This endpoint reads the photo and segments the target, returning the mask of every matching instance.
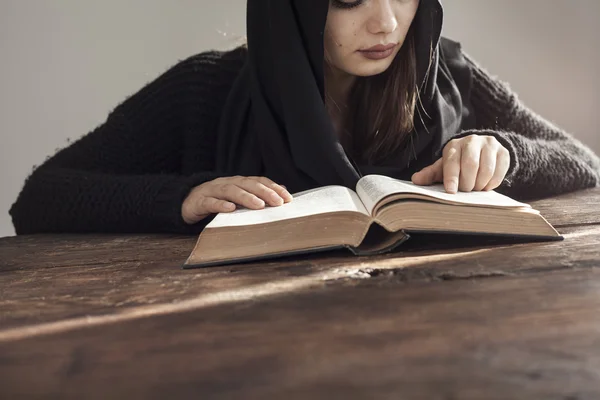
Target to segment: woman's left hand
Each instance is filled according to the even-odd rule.
[[[499,143],[495,137],[489,136],[470,135],[459,139],[454,139],[447,143],[443,150],[443,156],[433,164],[412,175],[412,183],[419,185],[430,185],[437,182],[443,182],[445,188],[448,193],[455,193],[459,190],[464,192],[493,190],[501,184],[510,167],[510,152]]]

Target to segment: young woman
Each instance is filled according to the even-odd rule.
[[[546,196],[600,185],[600,160],[589,148],[526,108],[506,85],[491,76],[462,51],[458,43],[440,37],[443,11],[438,0],[248,0],[248,44],[228,52],[206,52],[183,60],[115,108],[102,125],[49,159],[31,174],[11,212],[17,234],[40,232],[199,232],[215,213],[232,211],[239,205],[254,209],[294,201],[289,193],[335,183],[353,188],[362,174],[382,174],[424,185],[442,181],[448,192],[494,189],[520,199]]]

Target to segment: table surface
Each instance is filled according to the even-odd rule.
[[[566,237],[562,242],[523,243],[441,236],[415,237],[392,254],[358,258],[338,252],[239,265],[190,270],[179,268],[195,245],[196,237],[165,235],[35,235],[0,239],[0,399],[21,396],[75,398],[154,398],[179,397],[268,398],[547,399],[600,399],[600,189],[592,189],[531,203]]]

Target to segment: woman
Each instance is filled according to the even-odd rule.
[[[361,174],[383,174],[425,185],[443,181],[448,192],[495,189],[520,199],[546,196],[600,185],[600,160],[590,149],[527,109],[505,84],[495,79],[462,52],[458,44],[441,37],[442,7],[436,0],[248,0],[248,45],[228,52],[207,52],[183,60],[114,109],[102,125],[49,159],[30,176],[11,212],[17,234],[40,232],[199,232],[215,213],[232,211],[238,205],[256,209],[292,201],[290,193],[318,186],[334,184],[354,187]]]

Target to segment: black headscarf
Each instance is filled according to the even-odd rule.
[[[233,87],[223,111],[218,138],[216,160],[218,170],[232,175],[255,176],[266,176],[278,183],[286,185],[292,193],[323,185],[343,185],[353,189],[361,175],[380,174],[407,180],[411,173],[433,162],[440,154],[443,145],[461,130],[471,128],[473,123],[469,102],[471,79],[470,70],[461,53],[459,44],[441,37],[443,10],[439,0],[421,0],[417,13],[413,22],[417,63],[417,82],[421,84],[419,109],[415,117],[415,128],[408,146],[380,165],[358,165],[347,156],[335,132],[324,103],[324,32],[330,0],[247,0],[247,21],[248,59]]]

